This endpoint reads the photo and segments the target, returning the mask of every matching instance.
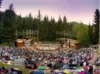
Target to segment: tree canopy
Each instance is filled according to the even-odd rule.
[[[1,9],[1,5],[3,0],[0,0],[0,7]]]
[[[88,46],[91,42],[91,44],[96,43],[94,44],[98,43],[99,33],[99,16],[100,14],[98,8],[96,11],[94,17],[94,24],[92,25],[87,25],[83,23],[73,22],[69,22],[67,21],[67,17],[65,16],[64,15],[62,19],[60,15],[58,18],[58,21],[56,21],[53,17],[49,18],[48,15],[46,15],[43,17],[40,10],[38,12],[37,16],[35,17],[34,18],[30,12],[28,16],[22,17],[21,15],[17,15],[15,11],[14,12],[14,8],[13,4],[10,4],[9,8],[4,11],[5,12],[0,11],[0,41],[3,42],[9,42],[13,41],[12,42],[16,40],[15,34],[15,30],[21,31],[24,30],[39,30],[39,39],[42,41],[54,41],[58,38],[64,37],[64,34],[66,34],[65,37],[68,38],[69,38],[70,35],[72,37],[70,38],[77,39],[80,43],[82,45]]]

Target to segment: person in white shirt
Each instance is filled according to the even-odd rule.
[[[83,62],[83,66],[86,66],[86,62]]]

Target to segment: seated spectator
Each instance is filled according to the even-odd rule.
[[[51,71],[52,70],[48,67],[44,70],[44,74],[52,74]]]
[[[89,73],[92,74],[93,74],[93,66],[91,64],[89,67]]]
[[[6,74],[7,73],[7,69],[3,67],[1,69],[1,74],[4,73]]]
[[[41,70],[38,70],[36,69],[32,71],[28,74],[43,74],[45,73]]]

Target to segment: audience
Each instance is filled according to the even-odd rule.
[[[15,59],[24,58],[26,59],[25,63],[25,67],[28,68],[34,69],[33,70],[33,71],[29,73],[32,74],[44,74],[46,71],[43,73],[43,71],[39,71],[37,70],[38,66],[45,66],[49,68],[50,70],[56,74],[59,72],[62,74],[61,70],[67,69],[76,70],[76,68],[81,66],[82,67],[86,67],[86,66],[90,67],[88,69],[84,69],[87,74],[93,74],[93,65],[89,65],[91,64],[90,62],[93,58],[93,55],[94,51],[98,51],[96,49],[92,47],[88,48],[82,48],[78,50],[72,49],[65,48],[67,49],[65,50],[64,51],[61,47],[59,50],[47,52],[43,51],[45,52],[38,51],[31,49],[30,50],[22,48],[18,48],[5,46],[0,46],[0,60],[3,62],[8,63],[9,59],[10,60],[14,61]],[[3,74],[3,73],[12,74],[21,74],[23,73],[19,70],[13,68],[9,69],[5,69],[3,66],[1,69],[0,67],[0,74],[2,73]],[[93,64],[97,62],[99,58],[97,58],[94,63],[92,63]]]

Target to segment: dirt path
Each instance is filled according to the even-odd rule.
[[[97,58],[97,52],[95,51],[93,52],[92,53],[93,58],[90,62],[91,64],[95,64],[94,63]]]

